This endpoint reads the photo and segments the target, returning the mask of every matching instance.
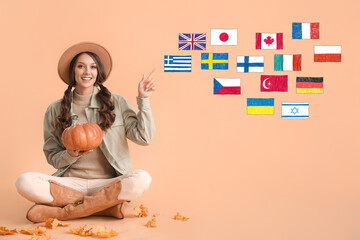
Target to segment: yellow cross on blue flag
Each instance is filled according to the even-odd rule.
[[[228,53],[202,53],[201,56],[201,69],[210,70],[214,69],[217,70],[227,70],[228,68]]]

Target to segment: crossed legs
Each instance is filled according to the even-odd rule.
[[[143,194],[148,188],[151,182],[151,177],[145,170],[135,170],[123,175],[115,178],[107,179],[86,179],[66,177],[55,177],[40,173],[31,172],[20,175],[16,182],[17,189],[20,195],[33,202],[37,203],[28,213],[28,219],[35,222],[42,221],[48,215],[38,215],[39,211],[57,215],[59,219],[65,220],[92,215],[108,215],[120,218],[124,218],[121,209],[123,201],[129,201],[137,198]],[[59,206],[62,208],[56,209],[47,206]],[[37,205],[44,204],[41,206]]]

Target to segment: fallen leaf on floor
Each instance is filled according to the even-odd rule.
[[[152,220],[148,221],[146,225],[147,227],[156,228],[157,226],[157,222],[159,214],[155,214],[153,215],[154,217]]]
[[[91,228],[87,230],[85,230],[86,226],[85,224],[84,226],[76,228],[77,229],[71,228],[70,229],[70,230],[73,234],[81,236],[91,236],[93,235],[92,228]]]
[[[31,240],[51,240],[51,237],[50,236],[45,234],[43,235],[38,235],[34,234],[30,239]]]
[[[107,238],[115,236],[119,235],[117,234],[119,233],[115,231],[107,228],[107,227],[99,225],[95,227],[96,236],[97,236],[101,238]]]
[[[182,216],[178,211],[176,216],[174,216],[175,221],[176,220],[179,220],[186,221],[190,219],[183,216]]]
[[[59,219],[50,218],[46,221],[45,225],[47,228],[54,229],[58,227],[58,226],[62,227],[66,227],[70,225],[69,224],[65,224],[64,222],[57,220]]]
[[[147,217],[148,215],[148,208],[144,206],[141,204],[140,206],[136,206],[134,209],[135,211],[135,215],[138,217]]]
[[[46,228],[41,226],[37,226],[36,228],[27,227],[23,227],[20,231],[20,233],[30,235],[39,235],[46,232]]]
[[[18,233],[16,229],[10,230],[5,227],[1,227],[0,225],[0,235],[11,235],[16,234]]]

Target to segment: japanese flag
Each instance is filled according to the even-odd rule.
[[[237,44],[237,29],[211,29],[211,45],[232,45],[236,46]]]

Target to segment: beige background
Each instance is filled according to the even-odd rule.
[[[143,73],[147,74],[155,67],[157,90],[150,98],[157,129],[153,143],[148,148],[130,144],[134,168],[146,169],[153,177],[152,187],[142,197],[129,206],[127,219],[119,221],[108,218],[88,218],[69,222],[75,227],[85,223],[89,225],[104,224],[120,232],[118,239],[173,239],[320,240],[354,240],[360,238],[359,109],[359,19],[358,12],[360,5],[356,0],[333,1],[313,0],[291,1],[284,0],[180,1],[115,1],[71,0],[57,1],[0,1],[1,52],[1,78],[0,173],[1,179],[0,226],[14,227],[33,226],[25,218],[26,211],[32,204],[17,194],[14,183],[19,174],[30,170],[50,174],[55,171],[46,161],[42,151],[42,124],[44,112],[50,103],[61,98],[66,87],[57,74],[57,62],[63,50],[80,41],[95,41],[106,47],[112,55],[114,63],[113,70],[106,86],[112,91],[122,94],[136,107],[137,84]],[[289,77],[289,93],[260,93],[260,73],[236,73],[236,55],[265,55],[265,74],[283,74],[273,71],[273,56],[275,54],[302,54],[302,72],[285,72]],[[207,52],[229,52],[229,71],[200,71],[200,51],[177,51],[179,32],[190,33],[207,33]],[[194,70],[190,73],[163,73],[163,57],[167,54],[192,54]],[[275,116],[246,116],[246,101],[247,97],[275,97]],[[281,120],[281,101],[308,101],[310,105],[310,120]],[[216,96],[212,95],[213,77],[241,77],[242,94],[238,96]],[[255,32],[284,32],[284,50],[255,50]],[[313,63],[313,45],[342,45],[342,63]],[[320,40],[291,40],[291,23],[296,22],[320,22]],[[324,77],[324,94],[302,95],[295,93],[295,76]],[[209,45],[211,28],[238,28],[238,46],[222,47]],[[149,229],[143,226],[151,218],[141,219],[134,218],[131,208],[141,203],[149,207],[150,213],[160,213],[159,228]],[[79,239],[67,233],[67,228],[51,231],[52,239]],[[171,219],[178,211],[191,219],[187,222],[178,222]],[[24,235],[17,235],[7,239],[30,239]]]

